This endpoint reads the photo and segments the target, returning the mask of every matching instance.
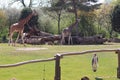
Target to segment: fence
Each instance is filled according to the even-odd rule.
[[[81,55],[90,53],[99,52],[115,52],[118,56],[118,63],[117,74],[117,78],[120,78],[120,49],[103,49],[105,50],[101,49],[103,50],[92,50],[80,52],[70,52],[66,53],[56,54],[54,57],[46,59],[39,59],[26,61],[13,64],[0,65],[0,68],[6,68],[19,66],[32,63],[43,62],[51,61],[55,61],[55,75],[54,80],[61,80],[61,70],[60,61],[63,57],[68,56],[77,55]]]

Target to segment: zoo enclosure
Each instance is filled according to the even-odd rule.
[[[0,65],[0,68],[6,68],[19,66],[32,63],[43,62],[51,61],[55,61],[55,73],[54,80],[61,80],[61,71],[60,60],[65,56],[80,55],[91,53],[98,52],[115,52],[118,56],[118,63],[117,74],[117,78],[120,78],[120,49],[101,49],[99,50],[93,50],[78,52],[70,52],[66,53],[56,54],[54,57],[46,59],[39,59],[26,61],[13,64]]]

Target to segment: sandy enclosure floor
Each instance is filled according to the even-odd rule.
[[[18,48],[15,50],[26,51],[32,51],[41,50],[45,50],[49,48]]]

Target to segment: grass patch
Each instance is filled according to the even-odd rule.
[[[91,66],[91,59],[93,54],[89,54],[73,56],[68,56],[61,59],[61,80],[80,80],[80,78],[84,76],[88,76],[90,79],[91,80],[95,80],[95,77],[102,77],[103,79],[104,80],[119,80],[116,78],[117,64],[117,56],[115,53],[111,52],[109,53],[97,53],[97,54],[99,58],[99,66],[97,72],[93,72]],[[54,57],[56,53],[71,52],[78,52],[87,50],[100,49],[109,49],[120,48],[120,44],[115,44],[111,43],[113,44],[99,45],[74,45],[66,46],[58,45],[60,46],[55,45],[51,46],[43,45],[27,45],[27,47],[33,48],[31,47],[44,48],[49,48],[44,50],[30,51],[25,51],[17,50],[15,49],[22,48],[23,48],[23,45],[20,45],[16,47],[8,46],[8,44],[0,44],[0,64],[9,64],[24,61],[34,59],[45,59],[50,57]],[[43,80],[44,75],[45,77],[45,80],[54,80],[54,61],[50,62],[36,63],[20,66],[18,67],[8,68],[2,69],[4,68],[0,68],[0,80],[10,80],[14,78],[15,78],[18,80]],[[44,74],[44,67],[45,69],[45,76]]]

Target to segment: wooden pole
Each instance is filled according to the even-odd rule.
[[[118,63],[117,74],[117,78],[119,78],[120,80],[120,50],[117,50],[116,52],[118,55]]]
[[[61,73],[60,60],[61,56],[62,55],[58,54],[54,57],[56,57],[55,66],[55,75],[54,80],[61,80]]]
[[[23,65],[32,63],[43,62],[54,61],[55,60],[54,56],[53,58],[43,59],[38,59],[25,61],[13,64],[0,65],[0,68],[4,68],[15,67]]]

